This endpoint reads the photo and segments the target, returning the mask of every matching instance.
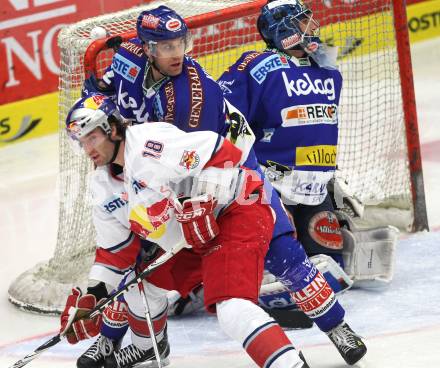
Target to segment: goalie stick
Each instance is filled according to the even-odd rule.
[[[137,285],[142,282],[142,280],[160,266],[171,258],[186,246],[186,242],[180,242],[171,249],[158,258],[145,269],[123,287],[119,289],[102,302],[100,303],[94,308],[77,319],[85,319],[92,318],[103,312],[106,307],[118,299],[118,297]],[[44,352],[59,343],[64,336],[58,334],[47,341],[32,352],[8,368],[19,368],[23,367]]]

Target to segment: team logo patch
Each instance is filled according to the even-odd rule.
[[[113,71],[122,76],[127,80],[134,83],[141,69],[140,67],[124,57],[120,54],[116,54],[113,58],[112,67]]]
[[[158,27],[160,20],[161,19],[152,15],[144,15],[142,19],[142,21],[141,25],[143,28],[152,29],[154,30],[155,29]]]
[[[297,33],[281,40],[282,47],[285,49],[289,49],[296,45],[300,42],[301,38],[301,36]]]
[[[250,73],[255,80],[260,84],[266,79],[267,74],[273,71],[284,68],[289,68],[289,65],[287,59],[283,57],[282,59],[277,53],[266,58],[259,63],[253,68],[251,69]]]
[[[233,85],[235,81],[235,79],[231,81],[226,81],[222,80],[218,81],[218,83],[224,94],[232,94],[232,91],[229,87]]]
[[[142,205],[137,205],[131,209],[129,217],[130,229],[144,239],[152,239],[152,240],[161,238],[165,234],[166,228],[166,223],[169,219],[168,209],[170,208],[169,200],[167,198],[147,208]]]
[[[343,240],[339,223],[337,218],[335,214],[331,212],[327,211],[323,211],[316,214],[312,217],[309,223],[308,231],[313,240],[319,244],[327,248],[334,249],[338,249],[338,250],[343,248]]]
[[[174,18],[170,18],[166,23],[165,26],[167,30],[175,32],[180,30],[182,26],[182,24],[180,20]]]
[[[189,151],[185,150],[181,158],[179,165],[182,166],[188,170],[188,171],[195,168],[199,165],[200,161],[200,158],[196,151],[194,150]]]

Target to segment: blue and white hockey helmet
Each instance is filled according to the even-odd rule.
[[[262,37],[269,47],[273,47],[282,50],[296,49],[300,48],[309,53],[315,52],[318,48],[321,42],[319,38],[319,25],[317,21],[313,19],[313,12],[300,0],[275,0],[269,2],[261,8],[261,13],[257,21],[257,27]]]
[[[91,94],[76,101],[70,110],[66,118],[66,130],[68,135],[71,140],[78,142],[81,138],[86,136],[95,129],[99,127],[103,130],[105,134],[110,135],[111,131],[111,127],[109,121],[109,117],[114,116],[118,121],[122,120],[116,106],[110,97],[100,94]]]
[[[180,39],[182,40],[182,44],[183,52],[189,52],[192,47],[192,42],[190,33],[184,19],[173,10],[163,5],[156,8],[141,12],[137,19],[136,27],[138,37],[142,42],[148,44],[154,55],[156,45],[161,41]]]

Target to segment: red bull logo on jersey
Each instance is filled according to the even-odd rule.
[[[282,122],[282,127],[293,127],[314,125],[321,124],[337,124],[337,112],[338,106],[335,104],[312,104],[308,105],[291,106],[281,110]]]
[[[200,158],[196,151],[194,150],[189,151],[185,150],[181,158],[179,165],[182,166],[189,171],[189,170],[193,169],[198,166],[200,162]]]
[[[165,199],[157,204],[157,208],[155,208],[156,204],[147,208],[140,204],[132,208],[130,211],[129,217],[130,229],[144,239],[148,239],[153,241],[160,238],[165,234],[166,228],[165,222],[169,219],[168,211],[169,205],[167,205],[169,199]]]
[[[251,69],[250,73],[252,77],[256,80],[259,85],[266,79],[268,73],[279,69],[286,68],[290,67],[287,59],[276,54],[273,54],[263,60]]]

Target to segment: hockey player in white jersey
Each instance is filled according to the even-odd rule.
[[[164,288],[180,289],[178,283],[192,272],[201,272],[205,290],[205,306],[209,312],[216,312],[220,326],[230,337],[242,344],[249,355],[259,367],[288,368],[308,367],[292,345],[280,326],[257,305],[258,293],[263,273],[264,257],[268,248],[274,224],[273,213],[269,205],[263,203],[263,184],[258,175],[240,165],[248,155],[216,133],[207,131],[187,133],[168,123],[161,122],[125,127],[113,102],[103,95],[94,95],[78,101],[68,115],[67,130],[69,135],[98,167],[92,179],[94,198],[93,218],[98,241],[97,262],[93,265],[90,275],[111,284],[116,284],[111,267],[122,267],[124,263],[133,263],[141,246],[134,238],[140,238],[155,242],[165,251],[184,239],[193,249],[179,252],[170,267],[174,277],[170,280],[170,272],[155,272],[144,284],[155,325],[160,352],[166,357],[170,352],[166,336],[166,297]],[[140,362],[152,359],[147,354],[151,349],[150,332],[139,318],[142,314],[143,304],[138,291],[132,289],[104,317],[117,324],[122,314],[128,314],[128,322],[133,331],[132,338],[133,344],[119,350],[118,342],[105,346],[109,351],[104,367],[131,367]],[[95,333],[99,321],[71,322],[79,307],[91,308],[94,303],[92,299],[74,290],[62,316],[62,332],[66,333],[71,342]],[[123,199],[117,216],[110,214],[118,211],[102,200],[110,193]],[[310,297],[323,308],[327,308],[335,300],[327,300],[326,305],[321,305],[322,294]],[[192,257],[199,257],[201,266],[194,268],[195,262],[185,262]],[[302,296],[313,294],[305,288]],[[317,273],[312,266],[310,273]]]

